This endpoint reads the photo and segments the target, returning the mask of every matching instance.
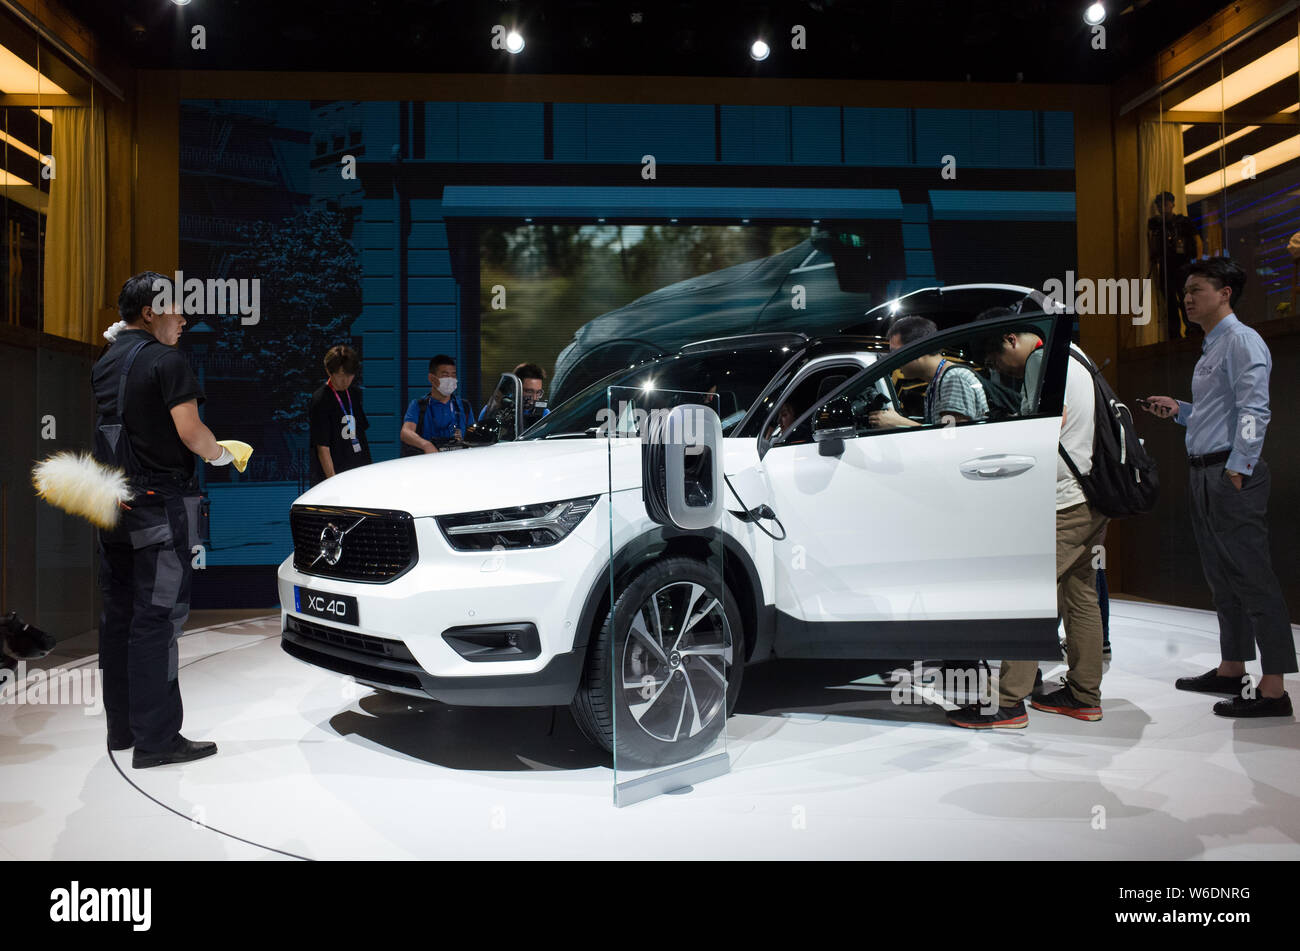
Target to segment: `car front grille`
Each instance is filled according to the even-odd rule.
[[[286,620],[286,629],[298,635],[303,641],[321,645],[330,645],[365,655],[415,664],[414,657],[402,642],[335,628],[291,615]]]
[[[414,565],[418,556],[414,520],[408,513],[391,510],[309,506],[293,506],[290,520],[294,546],[294,566],[298,571],[330,578],[368,583],[384,583],[399,577]],[[337,549],[323,542],[323,536],[336,541]],[[332,565],[329,557],[338,557]]]
[[[406,692],[424,693],[421,677],[423,671],[402,642],[363,636],[317,624],[289,615],[282,633],[282,649],[291,656],[310,664],[348,676],[368,684],[384,686]]]

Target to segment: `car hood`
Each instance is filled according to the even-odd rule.
[[[615,490],[640,487],[640,439],[573,438],[549,441],[526,440],[485,447],[417,456],[382,462],[341,473],[317,485],[298,498],[294,504],[394,509],[419,517],[538,503],[605,493],[613,482]]]

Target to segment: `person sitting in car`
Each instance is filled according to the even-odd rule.
[[[770,440],[778,435],[788,433],[797,414],[791,403],[787,401],[781,407],[773,423],[769,427],[764,437]]]
[[[937,350],[917,357],[900,368],[904,378],[928,380],[924,408],[924,420],[920,423],[902,415],[892,408],[877,409],[868,415],[873,428],[912,427],[936,423],[951,424],[988,418],[989,406],[982,381],[973,371],[946,358]],[[901,317],[889,327],[889,342],[891,353],[938,333],[938,326],[927,318],[917,315]]]

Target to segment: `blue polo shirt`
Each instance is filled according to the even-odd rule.
[[[403,422],[415,422],[417,434],[428,441],[450,439],[454,430],[459,429],[462,437],[475,419],[468,401],[454,397],[443,403],[428,395],[426,411],[421,415],[419,399],[410,401]]]

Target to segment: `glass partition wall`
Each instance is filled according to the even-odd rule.
[[[1200,329],[1187,323],[1181,307],[1181,269],[1194,258],[1228,254],[1248,272],[1248,288],[1236,316],[1251,324],[1296,317],[1300,287],[1299,247],[1287,243],[1300,232],[1300,22],[1294,11],[1229,47],[1166,87],[1140,120],[1138,132],[1138,161],[1141,273],[1151,280],[1154,302],[1151,322],[1127,328],[1124,343],[1130,347],[1179,338],[1200,337]]]
[[[4,324],[97,345],[101,311],[106,302],[105,281],[106,134],[103,95],[85,75],[6,16],[0,16],[0,238],[4,251]]]
[[[5,450],[0,456],[0,617],[12,612],[62,641],[95,627],[95,532],[88,522],[68,515],[34,498],[30,474],[33,463],[56,452],[89,448],[93,414],[89,382],[90,367],[101,345],[106,303],[106,130],[103,94],[83,71],[6,11],[0,11],[0,244],[5,262],[0,274],[4,303],[0,323],[0,424]]]

